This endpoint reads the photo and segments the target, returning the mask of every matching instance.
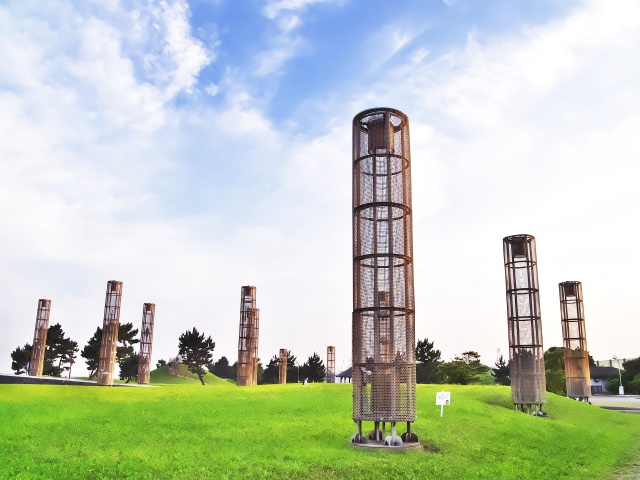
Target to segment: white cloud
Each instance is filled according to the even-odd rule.
[[[336,3],[340,5],[344,4],[348,0],[268,0],[263,10],[265,16],[270,19],[274,19],[284,11],[292,11],[301,10],[311,5],[323,3]]]
[[[205,92],[211,96],[215,96],[219,93],[220,89],[219,89],[218,85],[214,84],[215,83],[211,83],[204,88]]]

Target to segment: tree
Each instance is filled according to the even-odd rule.
[[[544,352],[544,358],[545,370],[565,370],[564,359],[564,347],[551,347]]]
[[[188,330],[179,337],[179,355],[182,356],[183,362],[192,373],[197,374],[202,384],[205,385],[203,377],[206,373],[205,367],[211,363],[212,359],[212,353],[215,347],[215,343],[210,336],[205,339],[204,333],[199,333],[195,327],[190,331]]]
[[[440,380],[438,373],[438,365],[442,363],[440,350],[434,350],[434,342],[429,342],[427,337],[423,340],[418,340],[416,348],[416,358],[417,362],[416,369],[416,383],[438,383]]]
[[[230,375],[233,369],[230,365],[228,360],[226,356],[222,356],[219,360],[214,363],[209,370],[209,371],[220,378],[230,379],[234,379],[234,376]]]
[[[136,355],[132,345],[139,343],[139,339],[135,338],[138,333],[138,329],[133,329],[133,323],[125,323],[119,325],[118,332],[118,345],[116,351],[116,358],[121,369],[122,367],[122,361],[126,358]],[[90,373],[89,378],[91,379],[95,377],[99,365],[102,336],[102,328],[97,327],[96,331],[82,350],[81,355],[84,359]]]
[[[27,343],[22,347],[17,347],[11,354],[12,363],[11,367],[14,371],[16,375],[26,373],[28,365],[30,361],[32,353],[32,344]]]
[[[168,363],[163,359],[159,359],[156,364],[156,368],[159,368],[166,365]]]
[[[89,379],[95,378],[99,364],[100,349],[102,336],[102,328],[97,327],[96,331],[79,354],[85,359],[85,362],[89,371]]]
[[[119,363],[120,369],[119,378],[122,380],[126,380],[126,383],[128,383],[135,378],[137,380],[139,360],[139,355],[134,354],[123,359]]]
[[[442,375],[447,383],[460,384],[464,385],[474,383],[488,383],[488,379],[487,375],[491,369],[480,362],[480,355],[474,351],[463,352],[462,356],[456,356],[453,361],[440,364],[438,369],[440,374]]]
[[[504,359],[502,354],[495,363],[495,368],[492,369],[495,375],[495,380],[497,384],[508,386],[511,384],[510,377],[510,366]]]
[[[267,366],[264,370],[262,377],[258,383],[263,384],[274,384],[278,383],[279,377],[279,361],[278,356],[274,355],[270,360]]]
[[[287,383],[296,383],[300,381],[299,376],[299,368],[296,364],[297,360],[296,355],[295,357],[290,350],[287,355]]]
[[[560,395],[566,395],[566,380],[564,358],[564,347],[551,347],[544,352],[545,375],[546,383],[546,391]]]
[[[612,392],[617,392],[620,384],[620,374],[622,378],[622,384],[625,390],[625,393],[632,393],[630,394],[640,393],[638,382],[640,379],[640,356],[638,358],[626,361],[622,363],[622,369],[620,373],[616,372],[609,377],[606,383],[606,389]]]
[[[74,341],[69,338],[65,338],[60,344],[58,349],[59,357],[59,368],[63,368],[69,371],[68,377],[70,378],[71,374],[71,369],[75,361],[78,350],[78,343]],[[69,367],[63,367],[66,363]]]
[[[50,376],[61,376],[62,371],[69,370],[74,362],[76,354],[78,350],[76,342],[67,337],[62,329],[61,325],[58,323],[48,327],[42,374]],[[32,350],[32,344],[26,344],[23,348],[19,347],[11,353],[12,363],[12,369],[18,374],[26,372],[26,365],[30,362]]]
[[[135,352],[133,345],[140,342],[140,340],[136,338],[139,330],[134,328],[132,323],[119,324],[118,333],[118,345],[116,351],[116,356],[120,370],[120,379],[127,379],[127,383],[133,378],[137,378],[137,368],[139,357]],[[133,365],[135,365],[135,374],[132,369]],[[125,371],[123,376],[123,367]]]
[[[320,382],[324,380],[325,376],[325,368],[323,362],[315,351],[314,354],[308,358],[307,362],[305,362],[301,368],[303,377],[313,382]]]

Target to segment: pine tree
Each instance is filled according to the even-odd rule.
[[[324,380],[325,376],[325,368],[323,362],[315,351],[314,354],[308,358],[307,362],[305,362],[301,368],[304,377],[308,379],[308,381],[315,382],[320,382]]]
[[[215,343],[210,336],[205,339],[204,333],[199,333],[195,327],[190,331],[188,330],[179,337],[179,355],[182,356],[182,361],[192,373],[197,374],[202,384],[205,385],[203,377],[206,373],[205,367],[211,363],[212,359],[212,353],[215,347]]]

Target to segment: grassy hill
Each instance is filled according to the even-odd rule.
[[[160,367],[150,372],[150,385],[201,385],[200,381],[197,375],[190,372],[186,366],[182,364],[178,364],[176,367],[177,375],[172,375],[169,371],[169,367],[166,365]],[[222,379],[208,372],[204,376],[205,383],[211,385],[225,384],[234,383],[228,380]]]
[[[395,454],[350,448],[347,441],[356,428],[351,418],[351,384],[274,385],[240,388],[219,378],[214,384],[166,385],[159,388],[126,388],[19,385],[0,385],[0,478],[203,478],[370,478],[507,479],[608,478],[618,468],[640,459],[640,415],[621,414],[549,394],[548,418],[538,418],[514,411],[508,388],[496,386],[450,386],[452,404],[446,408],[444,418],[440,418],[434,395],[442,386],[418,385],[418,420],[413,428],[427,448]]]

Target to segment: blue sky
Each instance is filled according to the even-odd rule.
[[[216,340],[215,357],[236,358],[240,286],[255,284],[261,316],[260,356],[265,362],[281,348],[289,348],[302,360],[335,344],[338,368],[348,365],[351,355],[351,119],[361,110],[378,106],[396,107],[411,118],[417,337],[433,339],[446,360],[470,348],[480,352],[485,363],[493,363],[498,348],[508,353],[501,242],[503,236],[527,232],[537,237],[545,348],[561,344],[557,283],[568,280],[583,281],[589,349],[596,358],[637,356],[638,314],[635,305],[640,261],[635,253],[640,117],[640,7],[634,1],[453,1],[257,0],[73,1],[41,2],[22,0],[0,2],[0,290],[0,325],[0,371],[10,371],[10,351],[32,339],[38,298],[52,299],[51,319],[83,346],[100,324],[107,279],[124,281],[122,321],[140,324],[142,302],[157,303],[153,361],[176,355],[178,334],[194,326]]]

